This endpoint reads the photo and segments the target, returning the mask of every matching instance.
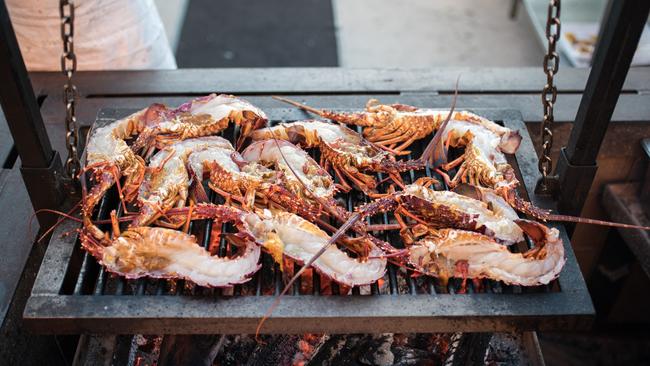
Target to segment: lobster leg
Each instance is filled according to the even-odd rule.
[[[448,187],[452,187],[452,180],[448,174],[442,170],[438,168],[436,168],[435,171],[439,174],[440,174],[443,179],[443,180]]]
[[[208,250],[211,254],[215,255],[218,252],[220,244],[220,240],[222,233],[222,225],[216,221],[212,224],[210,236],[210,241],[208,245]]]
[[[145,177],[146,166],[144,160],[140,156],[136,156],[135,158],[137,162],[135,165],[136,170],[132,173],[127,175],[124,185],[124,192],[123,196],[126,201],[129,202],[133,201],[136,197],[142,183]],[[124,206],[125,212],[127,212]]]
[[[411,145],[411,144],[417,140],[417,135],[414,134],[414,135],[401,145],[394,150],[400,151],[405,154],[410,153],[410,151],[402,151],[404,149]]]
[[[373,144],[373,145],[378,147],[378,148],[388,152],[394,155],[399,155],[402,154],[398,151],[393,150],[393,147],[395,146],[385,146],[377,144]]]
[[[422,178],[418,178],[413,184],[419,185],[425,187],[429,187],[439,183],[438,180],[432,177],[420,177]]]
[[[464,159],[465,159],[464,155],[461,155],[461,156],[454,160],[445,164],[441,165],[441,168],[447,171],[448,171],[454,168],[463,163]]]
[[[118,195],[124,212],[126,213],[127,211],[124,194],[123,195],[123,190],[121,186],[120,179],[120,174],[119,169],[115,166],[111,166],[109,170],[109,172],[112,176],[118,191]]]
[[[189,214],[186,218],[173,216],[169,217],[164,213],[160,207],[156,210],[159,212],[159,216],[163,216],[163,219],[158,219],[154,222],[159,226],[174,229],[178,229],[183,225],[183,231],[186,232],[189,230],[189,223],[192,211],[194,205],[194,201],[190,200],[189,210]],[[185,199],[179,198],[177,203],[176,203],[175,207],[180,209],[185,208]]]
[[[189,232],[189,228],[193,211],[194,206],[193,203],[190,202],[189,208],[188,210],[188,214],[186,218],[185,223],[183,227],[183,231],[185,232]]]
[[[465,183],[467,179],[466,172],[467,168],[463,165],[462,165],[454,177],[449,183],[449,187],[451,188],[455,187],[461,182]]]
[[[449,133],[445,141],[445,146],[448,150],[449,148],[452,140],[454,136],[453,137],[453,133]]]
[[[341,179],[341,174],[351,181],[353,184],[366,194],[372,193],[372,189],[376,188],[376,183],[373,178],[365,174],[358,172],[355,174],[350,172],[344,168],[334,168],[335,172],[337,172],[337,175],[342,182],[345,180]]]
[[[383,131],[383,129],[374,129],[374,128],[370,131],[370,128],[367,128],[364,132],[364,136],[370,141],[382,141],[382,144],[391,139],[398,138],[402,135],[402,132],[398,130],[392,131]],[[379,135],[380,133],[384,133],[383,135]],[[378,131],[375,135],[375,131]],[[369,132],[373,132],[371,135]]]
[[[334,167],[332,167],[334,171],[336,176],[339,180],[339,184],[341,188],[342,191],[346,193],[349,192],[352,188],[347,182],[343,175],[339,170],[338,168]]]
[[[406,229],[408,229],[408,225],[407,224],[404,220],[402,216],[402,209],[399,209],[394,212],[395,219],[400,227],[400,231]]]
[[[382,136],[382,140],[392,139],[398,137],[402,139],[398,141],[403,141],[404,137],[404,133],[411,130],[410,125],[407,125],[406,119],[398,119],[393,121],[387,126],[379,126],[374,128],[375,131],[378,131],[380,136]],[[391,128],[390,130],[387,128]]]
[[[380,141],[375,143],[382,145],[387,145],[400,143],[405,142],[399,147],[395,149],[398,151],[403,150],[406,146],[410,145],[415,139],[411,136],[412,137],[406,137],[405,135],[401,135],[393,138]]]
[[[112,234],[113,238],[117,238],[121,235],[120,232],[119,223],[117,219],[116,211],[113,209],[110,213],[112,229]]]
[[[220,195],[226,200],[226,204],[228,205],[233,201],[239,202],[241,204],[245,206],[247,205],[248,200],[245,198],[241,196],[237,196],[227,192],[215,186],[208,182],[208,186],[214,191]]]
[[[389,176],[394,183],[398,185],[402,190],[403,188],[404,190],[405,186],[402,179],[400,175],[395,173],[390,173]]]

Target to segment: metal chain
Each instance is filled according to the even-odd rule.
[[[77,150],[78,142],[78,130],[75,112],[77,92],[76,86],[72,83],[72,78],[77,67],[77,59],[74,50],[73,36],[74,36],[74,0],[59,0],[59,8],[61,23],[61,36],[63,43],[63,52],[61,56],[61,70],[67,79],[63,89],[63,99],[66,113],[65,117],[66,137],[66,144],[68,155],[65,165],[66,172],[69,178],[74,178],[80,170],[80,163]]]
[[[538,168],[542,178],[539,183],[540,192],[548,193],[550,189],[549,175],[551,174],[553,163],[551,156],[551,150],[553,143],[553,125],[554,119],[553,110],[557,95],[557,89],[554,83],[554,76],[557,74],[559,66],[559,56],[556,50],[556,45],[559,40],[560,34],[560,0],[550,0],[548,5],[547,20],[545,34],[548,41],[548,48],[543,60],[543,69],[547,77],[547,80],[541,94],[544,115],[541,126],[541,149]]]

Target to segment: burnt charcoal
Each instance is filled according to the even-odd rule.
[[[258,343],[254,335],[196,335],[141,336],[125,337],[117,344],[123,344],[128,347],[121,351],[116,350],[115,359],[130,360],[138,365],[173,365],[182,364],[227,366],[260,365],[342,365],[355,366],[396,365],[444,365],[450,356],[453,334],[443,333],[399,333],[395,334],[367,334],[333,335],[308,334],[300,335],[261,335]],[[481,360],[485,360],[494,365],[512,365],[521,364],[523,354],[519,348],[520,340],[516,334],[498,334],[490,338],[486,338],[489,342],[488,354],[478,354]],[[472,340],[472,334],[457,335],[458,350],[453,354],[461,359],[471,354],[479,344]]]
[[[327,336],[307,334],[305,335],[261,335],[258,343],[253,335],[246,335],[228,336],[221,342],[218,355],[214,358],[213,365],[217,366],[262,365],[302,365],[308,362],[314,352],[320,348]]]
[[[159,366],[168,366],[186,364],[201,366],[207,366],[211,365],[215,354],[218,350],[218,346],[221,336],[217,335],[170,335],[165,338],[160,348]]]
[[[434,366],[443,364],[443,360],[438,360],[434,358],[429,352],[423,350],[415,349],[408,349],[403,347],[399,347],[394,349],[394,365],[405,366],[412,366],[410,365],[419,366]]]
[[[514,366],[526,363],[525,356],[520,347],[521,340],[520,335],[511,333],[497,333],[492,336],[487,350],[487,354],[485,360],[486,364],[493,365],[506,366],[510,365]]]
[[[296,353],[296,343],[300,340],[300,336],[294,335],[274,335],[264,344],[259,343],[252,355],[248,360],[246,366],[254,366],[258,365],[262,366],[285,365],[293,365],[293,359]]]
[[[386,365],[394,365],[394,355],[391,350],[394,339],[392,334],[380,334],[378,335],[373,335],[371,340],[366,343],[364,349],[361,353],[359,360],[362,364],[383,366]]]
[[[254,337],[255,336],[239,335],[232,335],[230,336],[226,336],[223,342],[220,352],[215,359],[213,365],[218,366],[234,366],[245,365],[258,345]],[[261,336],[262,341],[267,342],[270,337],[268,336]]]
[[[131,357],[133,360],[134,364],[143,365],[151,365],[156,364],[165,365],[160,361],[163,359],[162,350],[164,340],[162,336],[152,335],[135,335],[131,337],[121,337],[120,340],[123,344],[120,348],[120,345],[116,351],[120,351],[120,349],[127,345],[133,350]]]
[[[417,334],[395,334],[395,339],[392,350],[395,358],[394,365],[442,365],[448,357],[448,347],[450,335],[446,334],[425,334],[419,333]]]
[[[373,338],[369,335],[361,335],[354,334],[350,335],[332,335],[320,348],[317,353],[313,356],[308,365],[313,366],[317,365],[330,366],[338,365],[345,366],[351,366],[364,365],[358,361],[367,342]]]
[[[448,336],[435,334],[378,334],[374,335],[333,335],[324,343],[307,365],[348,365],[352,366],[371,365],[442,365],[447,357]]]

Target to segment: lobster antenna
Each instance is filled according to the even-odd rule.
[[[458,93],[459,80],[461,75],[459,74],[456,81],[455,90],[450,110],[446,118],[440,126],[434,135],[432,139],[426,147],[422,155],[419,160],[427,164],[433,163],[434,157],[436,153],[435,149],[440,148],[439,155],[435,158],[441,158],[441,160],[446,161],[446,154],[441,144],[442,136],[450,119],[453,114],[456,105]]]
[[[83,223],[83,219],[76,217],[71,215],[79,208],[81,200],[68,212],[64,212],[56,210],[46,209],[41,209],[34,212],[30,218],[28,225],[29,229],[28,234],[31,238],[31,227],[33,219],[36,215],[43,213],[52,213],[60,216],[56,223],[46,230],[36,241],[38,243],[42,242],[43,239],[58,227],[61,223],[67,219],[81,223]],[[105,224],[113,222],[109,219],[108,219],[106,220],[93,220],[92,223],[97,224]],[[122,217],[117,219],[120,222],[128,222],[134,219],[130,217]]]
[[[322,117],[325,117],[323,111],[298,102],[294,101],[290,99],[274,95],[272,98],[289,104],[301,109],[312,113]]]
[[[553,214],[546,210],[540,209],[528,202],[528,204],[537,211],[534,213],[522,209],[515,203],[512,207],[518,211],[544,221],[565,222],[572,222],[577,223],[621,228],[643,230],[650,231],[650,227],[646,226],[621,223],[614,222],[568,215]],[[452,191],[471,198],[480,200],[481,190],[484,188],[477,188],[477,187],[465,184],[461,184]],[[515,198],[515,202],[527,202],[517,196]],[[477,193],[480,197],[475,197]]]
[[[319,251],[301,267],[299,271],[293,276],[285,286],[281,293],[276,297],[274,301],[260,321],[256,329],[256,338],[259,342],[259,333],[264,323],[271,315],[280,303],[282,296],[284,296],[292,286],[294,282],[298,279],[307,268],[310,268],[313,263],[354,224],[363,217],[360,213],[356,212],[332,235],[325,245],[323,245]]]
[[[79,222],[83,222],[83,220],[72,215],[80,206],[81,201],[78,201],[67,213],[65,212],[48,209],[40,209],[34,212],[30,217],[28,224],[28,230],[27,234],[31,239],[32,235],[32,223],[34,218],[39,214],[45,212],[53,213],[59,215],[59,219],[38,238],[36,242],[40,243],[43,239],[59,226],[65,219],[68,219]]]
[[[644,226],[613,222],[601,220],[564,215],[554,214],[548,214],[544,219],[549,221],[566,222],[572,222],[586,224],[598,225],[602,226],[623,228],[630,229],[634,229],[650,231],[650,227]]]

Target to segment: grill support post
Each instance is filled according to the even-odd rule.
[[[21,161],[21,173],[32,203],[34,210],[45,208],[56,208],[63,202],[64,192],[61,178],[63,170],[59,153],[53,150],[43,122],[38,103],[34,93],[4,1],[0,1],[0,79],[3,85],[0,89],[0,102]],[[53,218],[39,218],[40,227],[46,227],[53,223]]]
[[[630,66],[650,9],[650,2],[646,0],[610,0],[600,32],[592,63],[592,67],[567,146],[562,149],[556,169],[560,182],[560,193],[558,208],[563,214],[579,215],[591,186],[597,170],[597,156]]]

